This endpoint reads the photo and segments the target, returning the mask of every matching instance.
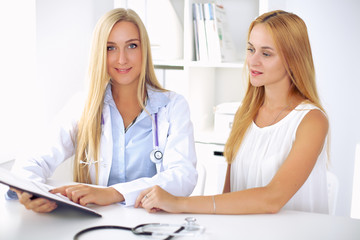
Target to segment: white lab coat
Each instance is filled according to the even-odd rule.
[[[159,149],[164,153],[162,164],[157,168],[161,171],[152,178],[142,178],[129,182],[116,184],[112,186],[124,196],[126,205],[133,205],[140,191],[152,186],[158,185],[175,196],[187,196],[191,194],[197,182],[196,161],[195,147],[193,133],[193,128],[190,118],[189,106],[183,97],[173,92],[158,92],[148,88],[148,97],[158,97],[160,93],[169,98],[169,103],[158,110],[158,125]],[[56,136],[46,148],[38,154],[33,155],[33,157],[16,161],[13,172],[37,181],[45,182],[53,173],[60,164],[74,155],[75,151],[74,143],[75,143],[77,128],[77,123],[81,113],[81,107],[74,107],[74,103],[70,103],[71,107],[67,107],[60,115],[54,136]],[[109,105],[104,104],[103,111],[104,124],[100,144],[99,185],[106,186],[108,182],[112,161],[112,157],[113,149],[110,110]],[[91,179],[95,184],[95,168],[93,164],[90,168]],[[83,102],[77,98],[75,102]],[[68,121],[70,115],[73,119]]]

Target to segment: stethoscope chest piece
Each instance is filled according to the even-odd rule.
[[[150,158],[153,163],[157,164],[161,163],[163,157],[163,153],[159,150],[158,149],[154,149],[150,154]]]

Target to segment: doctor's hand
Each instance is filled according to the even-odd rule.
[[[172,213],[180,213],[181,211],[181,204],[182,206],[181,200],[184,198],[174,196],[164,190],[160,187],[156,185],[141,192],[137,198],[135,204],[135,208],[142,207],[147,211],[151,213],[157,212],[161,210]]]
[[[17,189],[11,188],[12,191],[16,192],[17,195],[20,203],[24,205],[26,209],[31,210],[35,212],[42,213],[50,212],[57,208],[57,204],[54,202],[44,198],[38,198],[32,199],[33,195],[31,194]]]
[[[67,197],[72,201],[81,205],[85,206],[90,203],[92,203],[103,206],[118,202],[124,201],[124,197],[118,191],[111,187],[97,187],[81,184],[75,185],[69,185],[56,188],[49,191],[54,194],[59,193]]]

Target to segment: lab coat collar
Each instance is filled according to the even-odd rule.
[[[147,85],[147,90],[148,98],[146,106],[146,110],[147,110],[149,114],[158,113],[159,109],[167,105],[170,101],[170,100],[168,92],[163,92],[156,89],[155,89],[149,85]],[[105,93],[104,100],[104,104],[112,106],[116,108],[115,102],[114,102],[111,90],[111,84],[109,83],[106,88]]]
[[[148,98],[147,102],[146,109],[150,114],[156,113],[160,110],[159,109],[167,105],[170,101],[170,99],[168,95],[168,92],[163,92],[152,87],[148,85],[147,86],[147,90]]]
[[[104,101],[104,105],[109,105],[115,107],[116,107],[112,94],[111,88],[111,84],[109,82],[108,84],[105,91]]]

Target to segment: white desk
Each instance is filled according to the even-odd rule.
[[[7,188],[0,184],[0,240],[55,240],[72,239],[77,232],[87,227],[107,224],[133,227],[142,223],[150,223],[154,222],[179,224],[184,222],[185,217],[194,216],[199,224],[206,227],[205,233],[199,237],[195,238],[185,237],[172,239],[204,239],[209,240],[230,239],[264,239],[268,240],[275,239],[309,240],[314,239],[339,240],[360,239],[360,220],[342,217],[291,211],[282,211],[278,214],[268,215],[213,215],[191,214],[173,214],[163,213],[149,214],[143,209],[126,208],[118,204],[104,207],[97,206],[93,207],[102,214],[102,218],[94,217],[85,213],[71,210],[63,207],[47,214],[40,214],[27,210],[16,201],[6,201],[3,196]],[[147,237],[135,236],[131,232],[118,230],[101,230],[88,235],[93,239],[109,240],[114,239],[150,239]]]

